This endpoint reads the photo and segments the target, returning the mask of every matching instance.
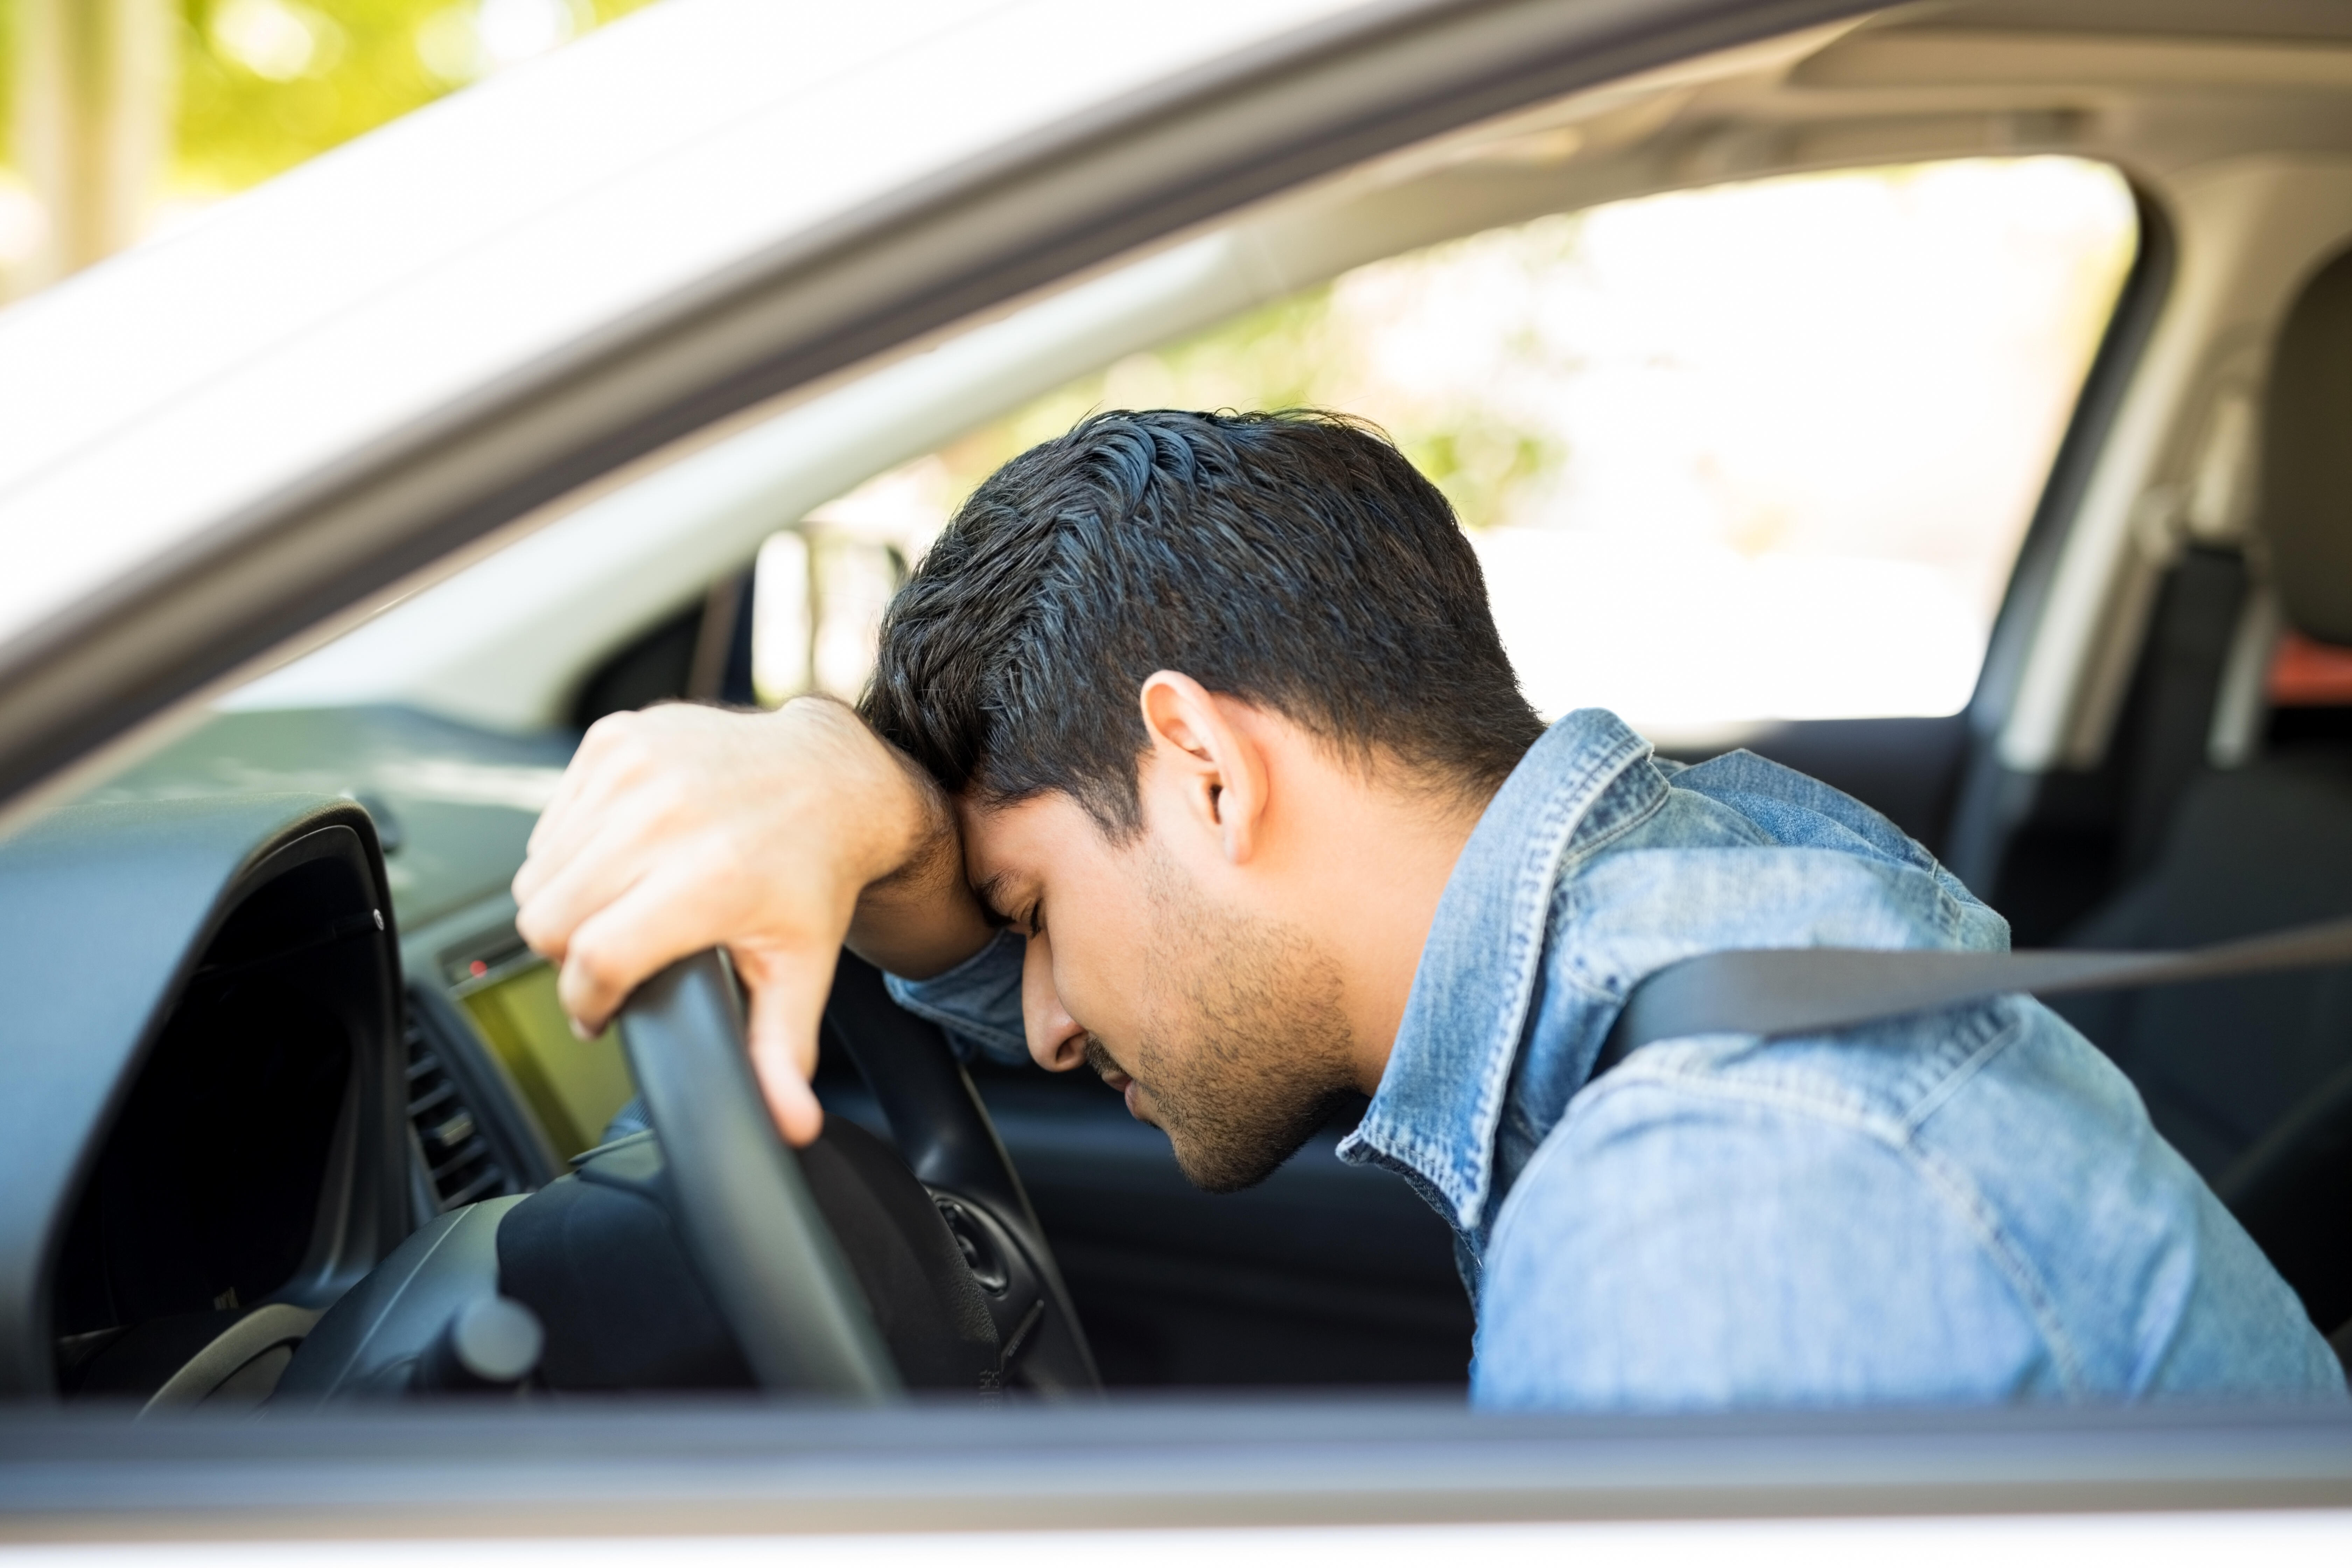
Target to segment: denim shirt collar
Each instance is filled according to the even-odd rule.
[[[1586,709],[1559,719],[1530,749],[1485,811],[1447,880],[1382,1079],[1358,1129],[1339,1148],[1342,1159],[1401,1164],[1437,1191],[1464,1231],[1477,1227],[1493,1189],[1496,1134],[1546,951],[1548,917],[1557,886],[1572,856],[1581,857],[1649,816],[1668,794],[1666,779],[1648,763],[1652,747],[1611,712]]]

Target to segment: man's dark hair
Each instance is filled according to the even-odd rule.
[[[1076,798],[1115,839],[1139,826],[1138,763],[1149,742],[1138,704],[1142,681],[1164,668],[1278,713],[1365,763],[1386,752],[1437,787],[1468,792],[1498,785],[1543,728],[1521,693],[1493,623],[1480,567],[1444,497],[1382,436],[1360,422],[1317,411],[1236,414],[1164,411],[1100,413],[1008,462],[968,498],[887,611],[864,716],[950,790],[1007,802],[1056,790]]]

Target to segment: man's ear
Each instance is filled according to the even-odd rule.
[[[1233,721],[1228,700],[1216,697],[1191,677],[1163,669],[1146,679],[1140,689],[1141,716],[1154,748],[1145,771],[1177,799],[1188,821],[1216,837],[1227,861],[1239,865],[1253,855],[1266,802],[1267,760],[1255,737]]]

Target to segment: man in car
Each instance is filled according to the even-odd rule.
[[[1101,1074],[1205,1189],[1234,1191],[1269,1174],[1354,1090],[1371,1101],[1340,1156],[1399,1172],[1452,1224],[1478,1318],[1473,1397],[1493,1406],[1617,1407],[2343,1393],[2343,1373],[2297,1300],[2195,1173],[2158,1136],[2126,1079],[2076,1032],[2032,998],[2011,997],[1801,1040],[1714,1036],[1652,1044],[1595,1080],[1594,1059],[1630,987],[1667,963],[1713,949],[1801,946],[2002,949],[2007,925],[1886,820],[1830,787],[1743,752],[1689,768],[1661,760],[1612,714],[1588,710],[1545,728],[1522,697],[1492,622],[1478,563],[1442,496],[1375,432],[1329,416],[1156,413],[1100,415],[1007,464],[967,500],[886,617],[874,683],[859,711],[806,698],[769,715],[675,706],[604,720],[586,737],[515,881],[525,938],[562,965],[561,995],[581,1029],[601,1028],[636,984],[681,954],[724,943],[751,992],[751,1047],[777,1123],[798,1144],[821,1130],[808,1077],[835,954],[844,942],[890,973],[894,995],[974,1047]],[[1561,616],[1606,584],[1561,582]]]

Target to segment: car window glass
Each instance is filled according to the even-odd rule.
[[[1633,199],[1493,231],[1372,264],[1161,350],[1130,355],[818,510],[808,539],[774,546],[762,582],[762,693],[771,702],[811,685],[852,693],[864,678],[888,561],[914,558],[961,499],[996,465],[1097,408],[1325,406],[1375,420],[1448,495],[1484,559],[1498,621],[1531,698],[1549,717],[1587,705],[1612,707],[1659,740],[1696,739],[1759,721],[1950,714],[1967,703],[2021,538],[2137,243],[2131,192],[2114,170],[2076,159],[1969,160],[1769,179]],[[812,564],[830,559],[839,592],[812,591]]]

